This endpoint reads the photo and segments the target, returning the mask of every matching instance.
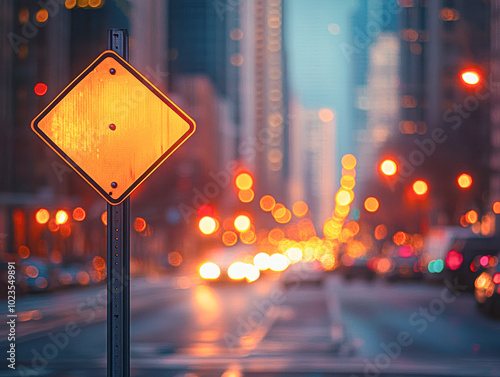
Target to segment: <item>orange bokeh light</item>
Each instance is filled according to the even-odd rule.
[[[238,174],[235,180],[236,187],[241,190],[248,190],[252,188],[254,182],[252,176],[248,173],[242,173]]]
[[[387,236],[388,230],[387,232],[387,227],[383,224],[381,224],[377,226],[374,231],[374,235],[377,240],[381,240],[385,238]]]
[[[238,239],[238,237],[236,233],[232,231],[227,231],[222,234],[222,242],[227,246],[231,246],[235,245]]]
[[[294,215],[300,218],[305,216],[306,215],[308,211],[308,207],[306,203],[303,201],[298,201],[293,204],[292,208]]]
[[[254,191],[251,189],[247,189],[249,190],[240,190],[238,193],[238,197],[241,202],[245,203],[249,203],[254,200],[255,195]]]
[[[351,154],[347,154],[343,156],[341,160],[342,167],[348,170],[351,170],[355,168],[357,163],[357,160],[355,156]]]
[[[319,110],[318,115],[318,116],[322,122],[326,123],[330,122],[334,119],[334,115],[333,111],[327,108],[323,108]]]
[[[167,258],[170,265],[174,266],[175,267],[179,266],[182,262],[183,259],[181,254],[177,251],[173,251],[169,253]]]
[[[498,201],[494,203],[492,207],[494,213],[496,214],[500,214],[500,201]]]
[[[341,188],[337,193],[335,197],[335,201],[337,205],[342,206],[346,206],[350,204],[354,199],[354,195],[352,191],[347,189]]]
[[[374,197],[369,197],[365,200],[364,205],[366,211],[373,213],[377,211],[378,210],[380,205],[378,200]]]
[[[260,206],[262,210],[268,212],[272,211],[276,204],[275,198],[270,195],[266,195],[262,197],[260,201]]]
[[[68,220],[69,217],[66,211],[62,210],[58,210],[55,216],[56,222],[58,225],[65,224]]]
[[[36,220],[39,224],[45,224],[49,221],[50,217],[50,214],[48,210],[44,208],[42,208],[37,211],[35,216]]]
[[[78,207],[73,210],[73,219],[76,221],[82,221],[85,219],[86,215],[86,213],[84,209],[80,207]]]
[[[468,174],[464,173],[460,175],[459,175],[457,179],[457,184],[458,184],[460,188],[466,189],[471,187],[473,182],[472,177]]]
[[[93,258],[92,264],[95,270],[100,271],[104,270],[106,266],[106,262],[105,261],[102,257],[98,256],[97,256]]]
[[[472,209],[465,214],[465,218],[466,220],[469,224],[473,224],[477,222],[478,220],[478,213]]]
[[[428,191],[428,186],[426,182],[422,180],[418,180],[414,182],[412,187],[415,194],[420,195],[420,196],[425,195]]]
[[[141,232],[142,232],[146,229],[147,225],[146,221],[142,218],[141,217],[137,217],[134,221],[134,230],[140,233]]]

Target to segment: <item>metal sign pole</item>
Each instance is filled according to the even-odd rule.
[[[130,287],[129,283],[130,269],[130,199],[126,198],[123,202],[117,205],[107,204],[107,284],[108,294],[107,321],[107,377],[130,377]],[[127,30],[117,29],[108,29],[108,49],[115,51],[128,62],[128,35]]]

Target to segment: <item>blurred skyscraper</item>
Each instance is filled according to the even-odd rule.
[[[291,132],[290,136],[291,142],[290,147],[291,163],[292,167],[290,176],[289,195],[291,203],[302,199],[308,203],[316,229],[322,229],[324,221],[331,216],[334,206],[334,194],[337,184],[335,180],[336,175],[335,162],[336,145],[335,141],[337,122],[335,113],[328,109],[306,109],[298,101],[291,101],[291,111],[295,115],[290,121]]]
[[[241,17],[239,30],[235,30],[241,43],[241,52],[231,56],[231,64],[240,67],[239,96],[240,125],[238,157],[255,172],[257,194],[261,196],[269,193],[276,196],[279,200],[285,200],[288,163],[288,103],[287,80],[285,60],[285,46],[283,10],[284,4],[283,0],[243,0],[240,7]]]
[[[386,32],[378,35],[375,42],[370,46],[366,93],[366,129],[358,130],[357,145],[358,164],[357,169],[357,183],[363,193],[368,192],[370,180],[374,179],[377,173],[377,161],[380,149],[392,134],[397,132],[399,105],[398,78],[399,62],[399,41],[396,34]]]

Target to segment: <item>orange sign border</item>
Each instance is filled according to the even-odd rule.
[[[119,55],[113,51],[107,50],[100,55],[78,76],[37,116],[33,120],[31,124],[31,129],[88,183],[109,203],[113,205],[118,205],[124,200],[150,175],[181,145],[195,132],[196,125],[193,119],[191,118],[148,80]],[[120,65],[126,69],[168,106],[190,125],[188,131],[175,143],[143,174],[117,199],[113,198],[102,188],[84,171],[38,127],[39,122],[85,77],[99,64],[108,57],[115,59]]]

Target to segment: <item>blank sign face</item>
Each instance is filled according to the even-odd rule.
[[[113,51],[105,51],[79,76],[39,115],[32,121],[32,129],[111,204],[119,204],[196,130],[194,121],[129,64]]]

